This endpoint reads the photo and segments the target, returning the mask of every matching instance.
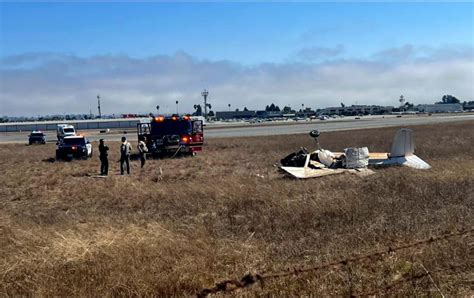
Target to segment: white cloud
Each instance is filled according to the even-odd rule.
[[[333,48],[323,47],[305,47],[298,51],[297,56],[300,59],[304,61],[316,61],[320,59],[337,57],[338,56],[343,53],[345,49],[342,45],[337,45],[337,46]]]
[[[127,56],[111,56],[107,55],[88,57],[51,53],[35,53],[6,57],[0,60],[0,115],[30,115],[63,113],[87,113],[96,110],[96,95],[101,93],[103,113],[130,113],[154,111],[156,104],[161,105],[161,112],[174,112],[176,99],[180,101],[180,111],[192,111],[193,105],[202,101],[200,92],[204,87],[210,90],[209,100],[216,110],[227,110],[227,104],[231,103],[233,107],[259,109],[272,102],[282,106],[288,104],[298,107],[303,103],[307,106],[318,107],[337,105],[342,101],[348,104],[384,104],[395,105],[401,93],[412,103],[429,103],[439,100],[443,94],[451,94],[463,100],[474,100],[474,71],[473,49],[468,47],[431,49],[406,46],[398,49],[388,49],[365,60],[349,59],[330,60],[317,63],[290,62],[281,64],[262,64],[249,67],[227,61],[198,60],[184,53],[177,53],[172,56],[157,56],[140,59]]]

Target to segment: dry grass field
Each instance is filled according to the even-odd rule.
[[[304,135],[209,140],[198,157],[148,161],[145,170],[139,169],[139,161],[134,161],[131,176],[118,176],[118,143],[111,143],[110,176],[104,179],[90,177],[99,171],[98,156],[86,161],[53,162],[55,146],[0,145],[0,295],[89,296],[119,295],[188,296],[227,278],[240,278],[248,272],[270,273],[300,266],[311,266],[409,243],[460,229],[473,229],[474,223],[474,121],[440,125],[413,127],[418,155],[434,167],[424,172],[400,166],[378,169],[375,175],[363,178],[350,175],[332,176],[307,180],[294,180],[284,177],[274,165],[283,157],[303,146],[314,148],[313,140]],[[239,295],[304,295],[325,296],[360,295],[371,292],[391,296],[435,295],[464,296],[474,295],[474,236],[469,234],[400,251],[369,260],[267,281],[232,293]],[[324,148],[340,152],[344,147],[367,145],[371,151],[388,151],[396,128],[322,133],[321,143]],[[424,272],[424,268],[432,272],[429,276],[402,283],[405,278]]]

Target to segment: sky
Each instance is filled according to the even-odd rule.
[[[288,105],[298,109],[301,105],[316,108],[346,104],[373,104],[396,105],[401,94],[413,103],[432,103],[448,93],[464,100],[474,100],[474,3],[319,3],[315,2],[293,3],[230,3],[216,2],[172,3],[154,2],[138,3],[126,2],[82,3],[0,2],[0,115],[28,115],[96,112],[96,95],[101,94],[103,114],[155,112],[155,106],[160,105],[162,113],[175,112],[177,99],[179,112],[192,112],[193,105],[203,102],[200,93],[204,88],[209,89],[209,100],[215,111],[239,108],[260,109],[273,102],[281,106]]]

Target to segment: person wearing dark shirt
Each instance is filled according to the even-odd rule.
[[[100,139],[99,142],[99,156],[101,163],[100,169],[101,175],[103,175],[107,176],[108,174],[108,153],[107,151],[109,150],[108,146],[105,145],[103,139]]]

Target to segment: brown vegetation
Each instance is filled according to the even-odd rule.
[[[248,272],[271,272],[302,265],[308,266],[411,242],[463,228],[468,229],[474,227],[474,122],[461,123],[414,127],[418,155],[433,166],[431,170],[421,171],[400,167],[378,169],[375,175],[366,178],[344,175],[297,181],[283,177],[274,165],[280,158],[302,146],[314,148],[313,141],[306,135],[213,139],[207,142],[203,152],[196,157],[167,160],[148,160],[145,171],[140,170],[138,161],[133,162],[132,176],[118,176],[118,144],[111,143],[111,172],[108,178],[92,178],[99,170],[98,156],[86,161],[53,162],[54,146],[0,145],[0,295],[26,295],[31,294],[63,296],[142,295],[174,296],[191,295],[224,279],[241,277]],[[470,295],[473,290],[472,234],[402,251],[370,261],[277,279],[236,293],[259,295],[343,295],[374,291],[380,293],[403,295],[437,294],[435,283],[443,294]],[[368,145],[372,151],[388,150],[396,128],[322,133],[321,142],[324,148],[337,151],[349,146]],[[423,266],[433,272],[431,276],[398,285],[385,292],[379,289],[421,270]]]

